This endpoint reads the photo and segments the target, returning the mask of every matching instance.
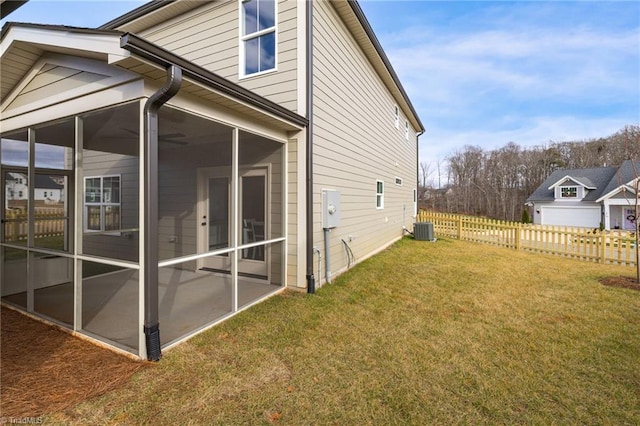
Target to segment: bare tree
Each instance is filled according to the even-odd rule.
[[[584,141],[550,142],[547,145],[524,149],[512,142],[499,149],[491,151],[483,151],[480,147],[468,145],[446,157],[447,184],[443,187],[438,180],[438,189],[429,189],[434,194],[438,194],[441,201],[433,201],[439,208],[452,212],[478,214],[499,219],[520,220],[525,199],[555,170],[620,165],[627,159],[640,158],[640,125],[630,125],[607,137]],[[421,166],[429,168],[421,172],[423,176],[432,174],[432,164]],[[441,162],[437,162],[438,179],[441,175]],[[425,179],[425,187],[429,186]]]
[[[423,161],[419,165],[419,175],[418,196],[418,200],[424,203],[427,199],[430,186],[429,184],[429,180],[432,173],[432,163]]]

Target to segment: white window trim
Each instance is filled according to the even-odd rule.
[[[120,221],[119,228],[122,229],[122,177],[118,173],[113,175],[84,176],[82,196],[83,210],[83,231],[86,233],[101,233],[107,235],[114,235],[118,236],[121,235],[120,231],[115,231],[113,230],[107,231],[106,232],[102,207],[100,210],[100,230],[88,229],[88,206],[118,206],[120,209]],[[103,189],[103,182],[104,178],[111,178],[116,176],[119,180],[119,202],[117,203],[110,202],[106,203],[102,201]],[[86,202],[86,183],[88,179],[95,179],[100,178],[101,201],[97,203],[93,202]]]
[[[417,194],[417,190],[415,187],[413,190],[413,217],[416,217],[418,213],[418,205]]]
[[[384,209],[384,181],[380,180],[376,180],[376,209],[380,210]],[[378,192],[378,184],[381,183],[382,185],[382,192]],[[378,203],[378,200],[380,200],[380,203]]]
[[[278,1],[274,1],[274,14],[275,18],[273,27],[261,30],[247,35],[243,35],[244,31],[244,11],[242,5],[246,0],[238,0],[239,8],[238,6],[239,22],[238,28],[239,34],[239,79],[244,79],[276,72],[278,68]],[[273,32],[275,40],[274,64],[274,68],[267,70],[249,74],[245,73],[246,66],[245,45],[245,41],[267,34]]]
[[[556,190],[556,197],[555,197],[557,201],[580,201],[584,198],[585,194],[584,192],[584,188],[579,185],[567,185],[563,186],[558,186]],[[576,197],[564,197],[562,193],[564,188],[576,188]]]
[[[408,120],[405,120],[405,138],[408,142],[409,140],[409,125]]]

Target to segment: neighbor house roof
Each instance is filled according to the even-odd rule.
[[[626,160],[618,169],[615,176],[603,190],[600,198],[596,201],[600,201],[617,193],[620,187],[627,185],[635,179],[640,177],[640,162],[638,161]]]
[[[549,187],[550,190],[562,184],[568,180],[571,180],[578,184],[583,186],[589,189],[596,189],[596,187],[591,180],[587,177],[582,176],[578,177],[574,176],[566,175],[560,179]]]
[[[569,179],[581,184],[589,189],[595,188],[588,192],[583,201],[590,201],[599,202],[617,192],[620,187],[628,184],[640,175],[640,161],[625,160],[620,167],[604,167],[561,170],[556,170],[527,198],[526,202],[541,202],[548,201],[550,202],[555,200],[554,188],[566,180]]]
[[[528,197],[527,202],[535,202],[548,201],[550,202],[555,200],[554,187],[566,177],[572,178],[572,180],[577,181],[581,178],[584,182],[585,178],[597,189],[589,191],[582,201],[593,201],[597,200],[614,176],[616,171],[616,167],[599,167],[599,168],[556,170]]]

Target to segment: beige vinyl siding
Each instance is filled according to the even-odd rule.
[[[304,218],[298,218],[297,214],[298,208],[298,201],[303,202],[304,200],[299,199],[297,192],[298,180],[300,178],[304,179],[304,175],[299,177],[298,170],[298,139],[290,139],[287,144],[288,158],[288,220],[286,235],[288,239],[287,244],[287,273],[288,271],[286,285],[294,287],[298,284],[298,275],[297,270],[300,259],[298,259],[298,246],[297,241],[299,220],[304,220]]]
[[[341,239],[347,241],[359,261],[402,236],[402,225],[411,226],[413,211],[413,191],[417,179],[415,130],[410,126],[409,142],[405,139],[404,116],[400,114],[400,129],[395,128],[394,113],[395,101],[330,4],[318,1],[314,9],[314,240],[316,246],[323,247],[321,189],[333,189],[341,192],[341,224],[330,233],[331,269],[334,274],[347,266],[346,252]],[[384,180],[384,209],[376,209],[376,180]],[[403,180],[401,187],[395,184],[396,176]]]
[[[278,3],[277,44],[277,71],[239,79],[239,4],[237,0],[207,3],[201,7],[167,21],[140,33],[141,36],[235,83],[239,84],[291,110],[296,112],[297,100],[297,52],[296,25],[297,7],[304,7],[304,3],[282,0]]]

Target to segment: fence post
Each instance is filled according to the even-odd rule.
[[[462,240],[462,217],[458,217],[457,220],[457,229],[458,239],[461,240]]]
[[[600,263],[605,264],[606,262],[606,239],[607,235],[605,230],[599,232],[601,233],[600,237]]]
[[[521,226],[520,224],[516,224],[515,231],[516,235],[515,236],[515,249],[519,251],[521,247]]]

